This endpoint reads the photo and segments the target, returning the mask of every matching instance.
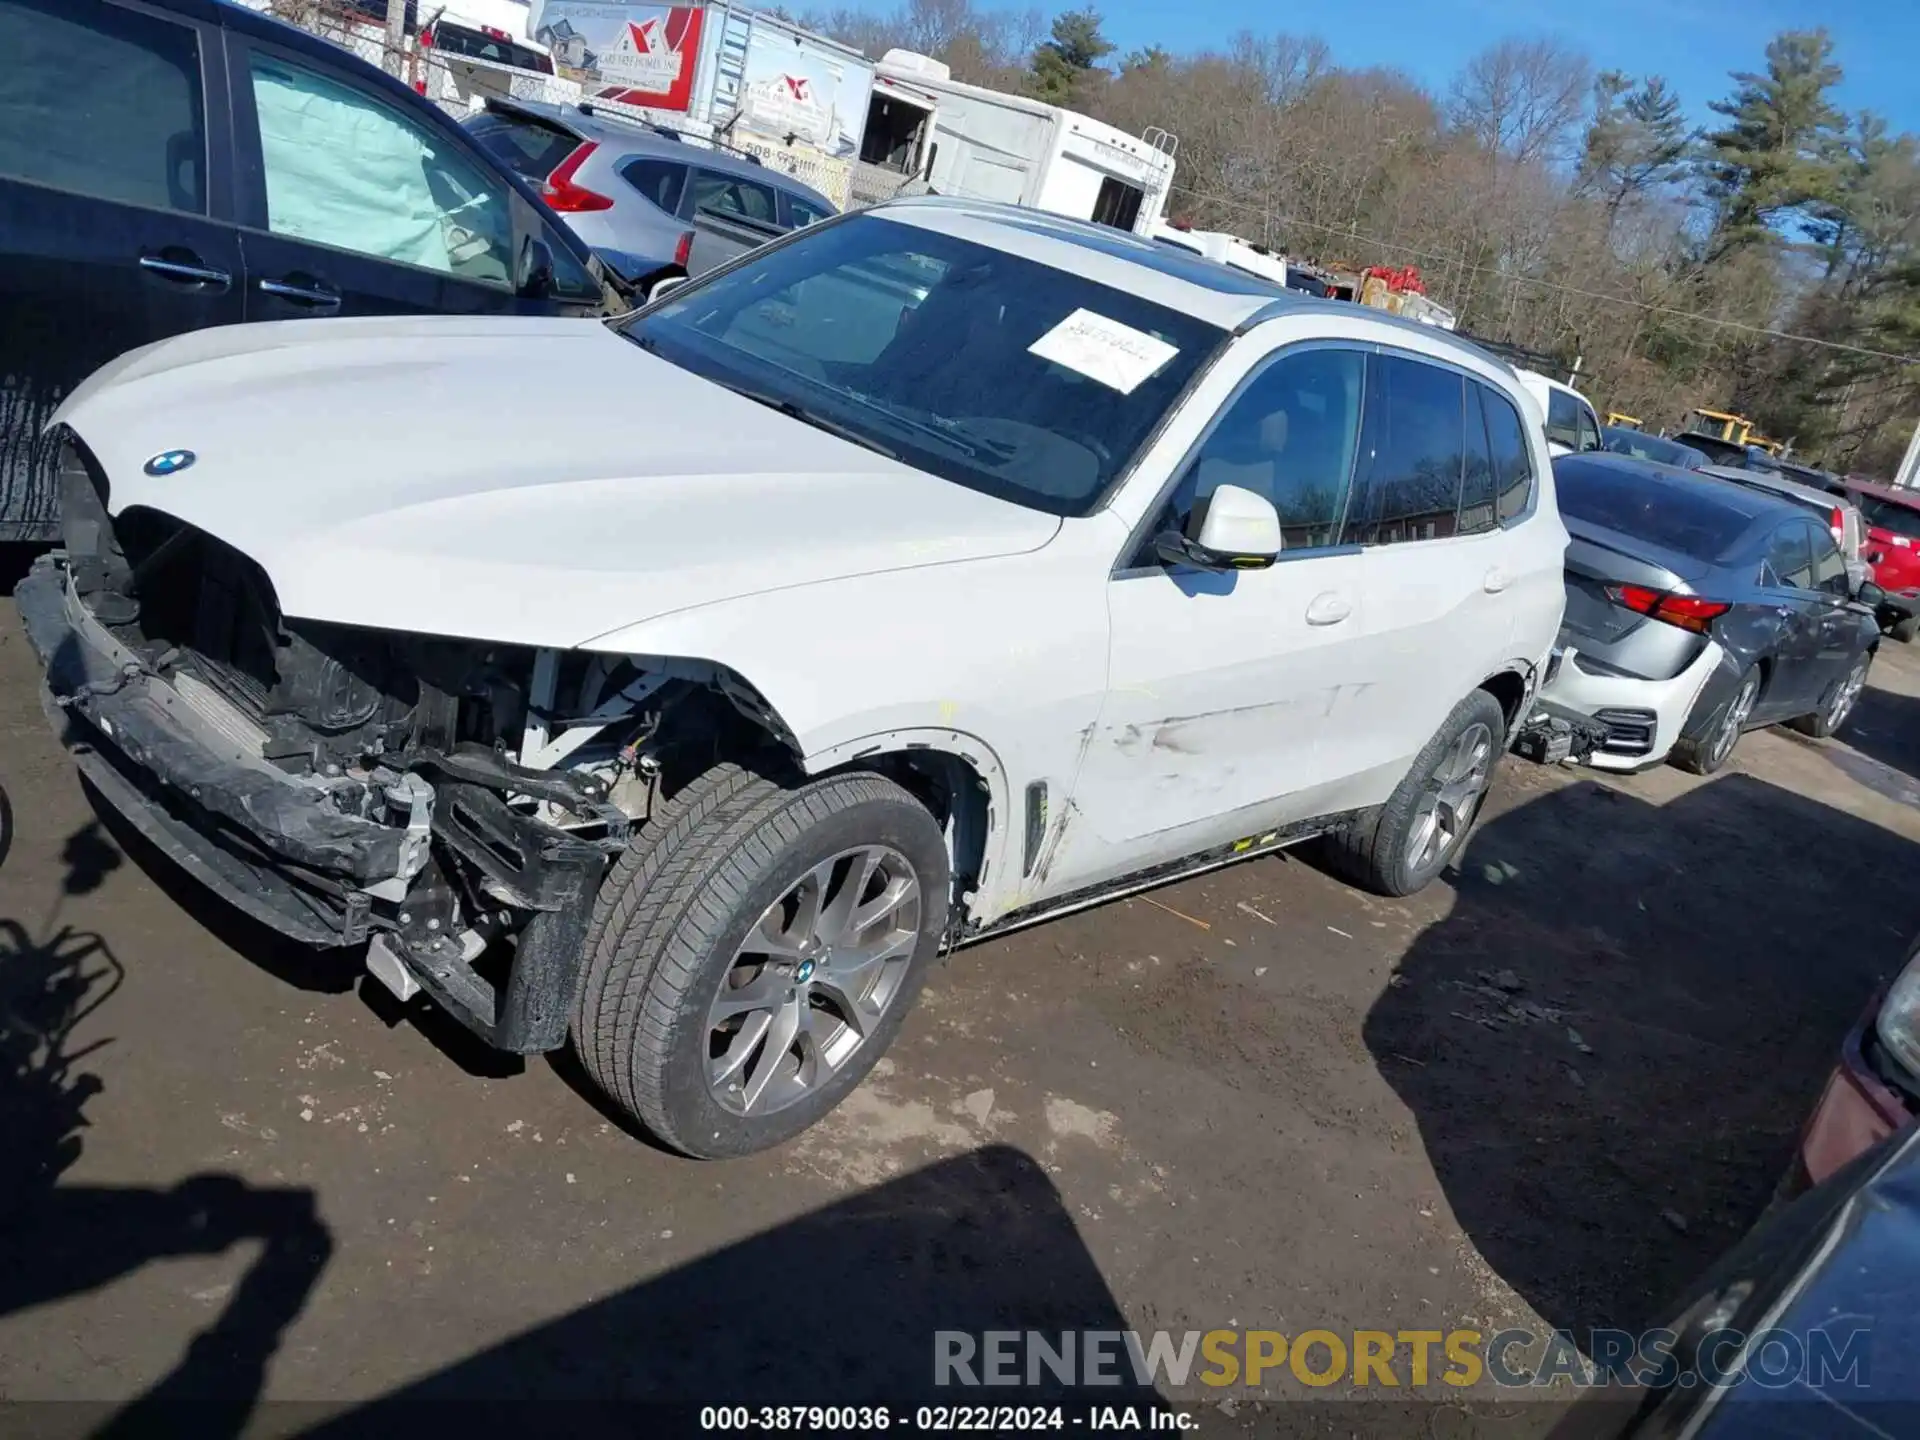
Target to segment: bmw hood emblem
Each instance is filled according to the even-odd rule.
[[[196,457],[193,451],[182,449],[174,449],[161,452],[150,458],[143,467],[146,474],[157,477],[175,474],[193,465]]]

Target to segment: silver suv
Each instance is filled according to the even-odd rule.
[[[719,149],[583,104],[574,106],[489,98],[484,110],[463,123],[478,143],[542,190],[543,198],[631,292],[645,298],[661,280],[700,274],[765,241],[838,213],[827,196],[763,166],[755,157]]]

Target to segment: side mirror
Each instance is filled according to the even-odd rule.
[[[535,300],[545,300],[551,297],[555,275],[554,259],[550,246],[543,240],[536,237],[527,239],[521,254],[516,290],[519,297]]]
[[[1863,605],[1876,609],[1886,602],[1886,593],[1882,587],[1870,580],[1862,582],[1856,591],[1854,598]]]
[[[669,276],[657,281],[648,292],[646,299],[649,304],[656,302],[675,289],[687,283],[689,276]]]
[[[1213,571],[1269,568],[1282,551],[1282,536],[1278,513],[1268,499],[1242,487],[1222,485],[1196,504],[1184,532],[1168,530],[1155,538],[1155,553],[1166,563]]]

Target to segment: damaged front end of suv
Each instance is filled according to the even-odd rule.
[[[84,446],[67,436],[60,463],[66,550],[41,558],[15,594],[26,631],[46,671],[45,703],[61,737],[102,799],[194,877],[269,928],[316,947],[368,944],[367,968],[403,1000],[424,991],[498,1049],[531,1054],[564,1044],[583,944],[602,875],[650,809],[678,748],[713,748],[742,728],[767,736],[752,693],[714,668],[422,636],[284,618],[263,569],[209,533],[147,507],[109,516],[105,479]]]

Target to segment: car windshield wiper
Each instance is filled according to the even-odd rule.
[[[725,387],[736,393],[807,425],[855,444],[893,460],[900,458],[897,452],[874,440],[863,432],[830,419],[806,408],[789,398],[777,397],[742,387],[730,386]]]
[[[893,424],[959,451],[970,459],[978,458],[983,447],[980,441],[968,437],[957,423],[932,415],[922,419],[905,413],[889,403],[859,391],[842,390],[847,397],[883,415]],[[1003,461],[1010,453],[995,447],[996,456]]]

